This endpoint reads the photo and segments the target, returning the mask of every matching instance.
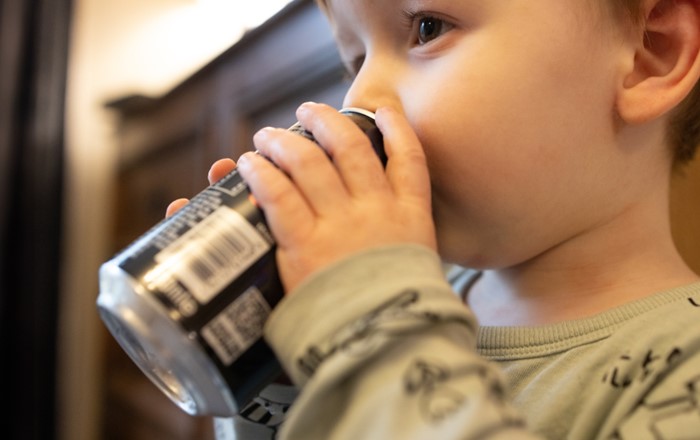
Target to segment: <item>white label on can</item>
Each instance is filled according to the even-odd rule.
[[[247,290],[202,328],[201,335],[215,352],[223,364],[227,366],[234,362],[240,355],[262,337],[263,327],[270,313],[271,309],[261,292],[256,287],[252,287]]]
[[[190,230],[156,255],[155,260],[159,265],[182,283],[201,304],[206,304],[227,285],[262,257],[271,247],[255,227],[248,222],[241,214],[226,206],[221,206]]]
[[[236,435],[233,418],[214,418],[215,440],[237,440]]]

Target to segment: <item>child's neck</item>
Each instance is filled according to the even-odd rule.
[[[699,281],[700,277],[689,269],[673,245],[668,220],[664,217],[655,218],[636,212],[626,212],[607,224],[578,235],[521,265],[507,269],[486,271],[468,293],[467,302],[484,326],[535,326],[588,317],[664,290]]]

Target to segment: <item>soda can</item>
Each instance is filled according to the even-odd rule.
[[[100,267],[97,307],[101,318],[112,335],[132,360],[155,385],[188,414],[227,417],[237,414],[259,391],[278,377],[283,372],[274,354],[262,337],[263,327],[271,311],[284,296],[275,261],[276,244],[264,217],[239,173],[234,169],[230,174],[201,192],[175,214],[159,223]],[[374,123],[374,113],[362,109],[346,108],[339,111],[350,118],[366,133],[382,162],[386,163],[381,134]],[[290,130],[313,140],[313,136],[297,123]]]

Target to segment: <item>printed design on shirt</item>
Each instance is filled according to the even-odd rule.
[[[506,404],[505,390],[498,378],[484,365],[472,364],[451,367],[439,360],[428,360],[420,358],[413,361],[403,376],[405,391],[409,398],[416,399],[420,415],[430,424],[437,424],[452,416],[457,416],[473,401],[477,400],[481,411],[487,405],[498,409],[493,411],[484,411],[488,416],[480,418],[477,423],[482,424],[480,428],[472,426],[479,431],[469,438],[480,439],[491,438],[498,433],[516,427],[521,428],[525,426],[523,419]],[[475,389],[481,389],[482,393],[475,393]],[[464,390],[468,388],[470,390],[468,395]]]
[[[285,415],[291,405],[287,403],[282,403],[273,401],[257,395],[240,413],[241,417],[253,423],[262,424],[274,429],[278,428],[284,420]]]
[[[655,440],[700,439],[700,373],[686,382],[685,382],[682,389],[659,396],[653,396],[644,399],[625,422],[624,426],[614,433],[611,439],[622,440],[636,440],[642,438],[647,438]]]
[[[424,359],[414,361],[404,375],[404,386],[408,396],[417,396],[421,412],[429,422],[437,423],[458,411],[467,401],[467,396],[455,385],[450,385],[456,380],[468,376],[477,376],[480,381],[490,383],[491,391],[490,395],[502,398],[504,393],[498,382],[488,380],[488,370],[482,366],[476,365],[455,369],[451,369],[447,366],[436,361],[428,361]]]
[[[681,348],[675,347],[667,351],[662,351],[651,349],[641,356],[633,356],[628,353],[622,354],[615,362],[612,368],[603,375],[602,382],[611,386],[617,389],[624,389],[636,383],[643,383],[653,377],[657,377],[676,362],[682,354]]]
[[[326,343],[309,347],[305,354],[297,360],[297,365],[302,373],[310,377],[326,359],[339,352],[356,357],[365,357],[378,350],[387,339],[413,332],[420,328],[446,322],[460,322],[467,326],[471,325],[468,320],[460,317],[450,316],[444,316],[425,310],[416,310],[416,306],[419,302],[421,296],[417,290],[405,290],[360,319],[343,328]]]

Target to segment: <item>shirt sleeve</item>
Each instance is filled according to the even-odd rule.
[[[266,326],[265,335],[290,377],[302,390],[283,424],[281,437],[289,439],[359,439],[363,438],[440,439],[528,439],[536,437],[526,431],[523,420],[513,409],[505,397],[505,385],[498,368],[475,354],[476,321],[471,312],[460,302],[445,279],[439,259],[433,251],[419,246],[402,245],[375,249],[347,259],[318,274],[282,301],[273,312]]]

